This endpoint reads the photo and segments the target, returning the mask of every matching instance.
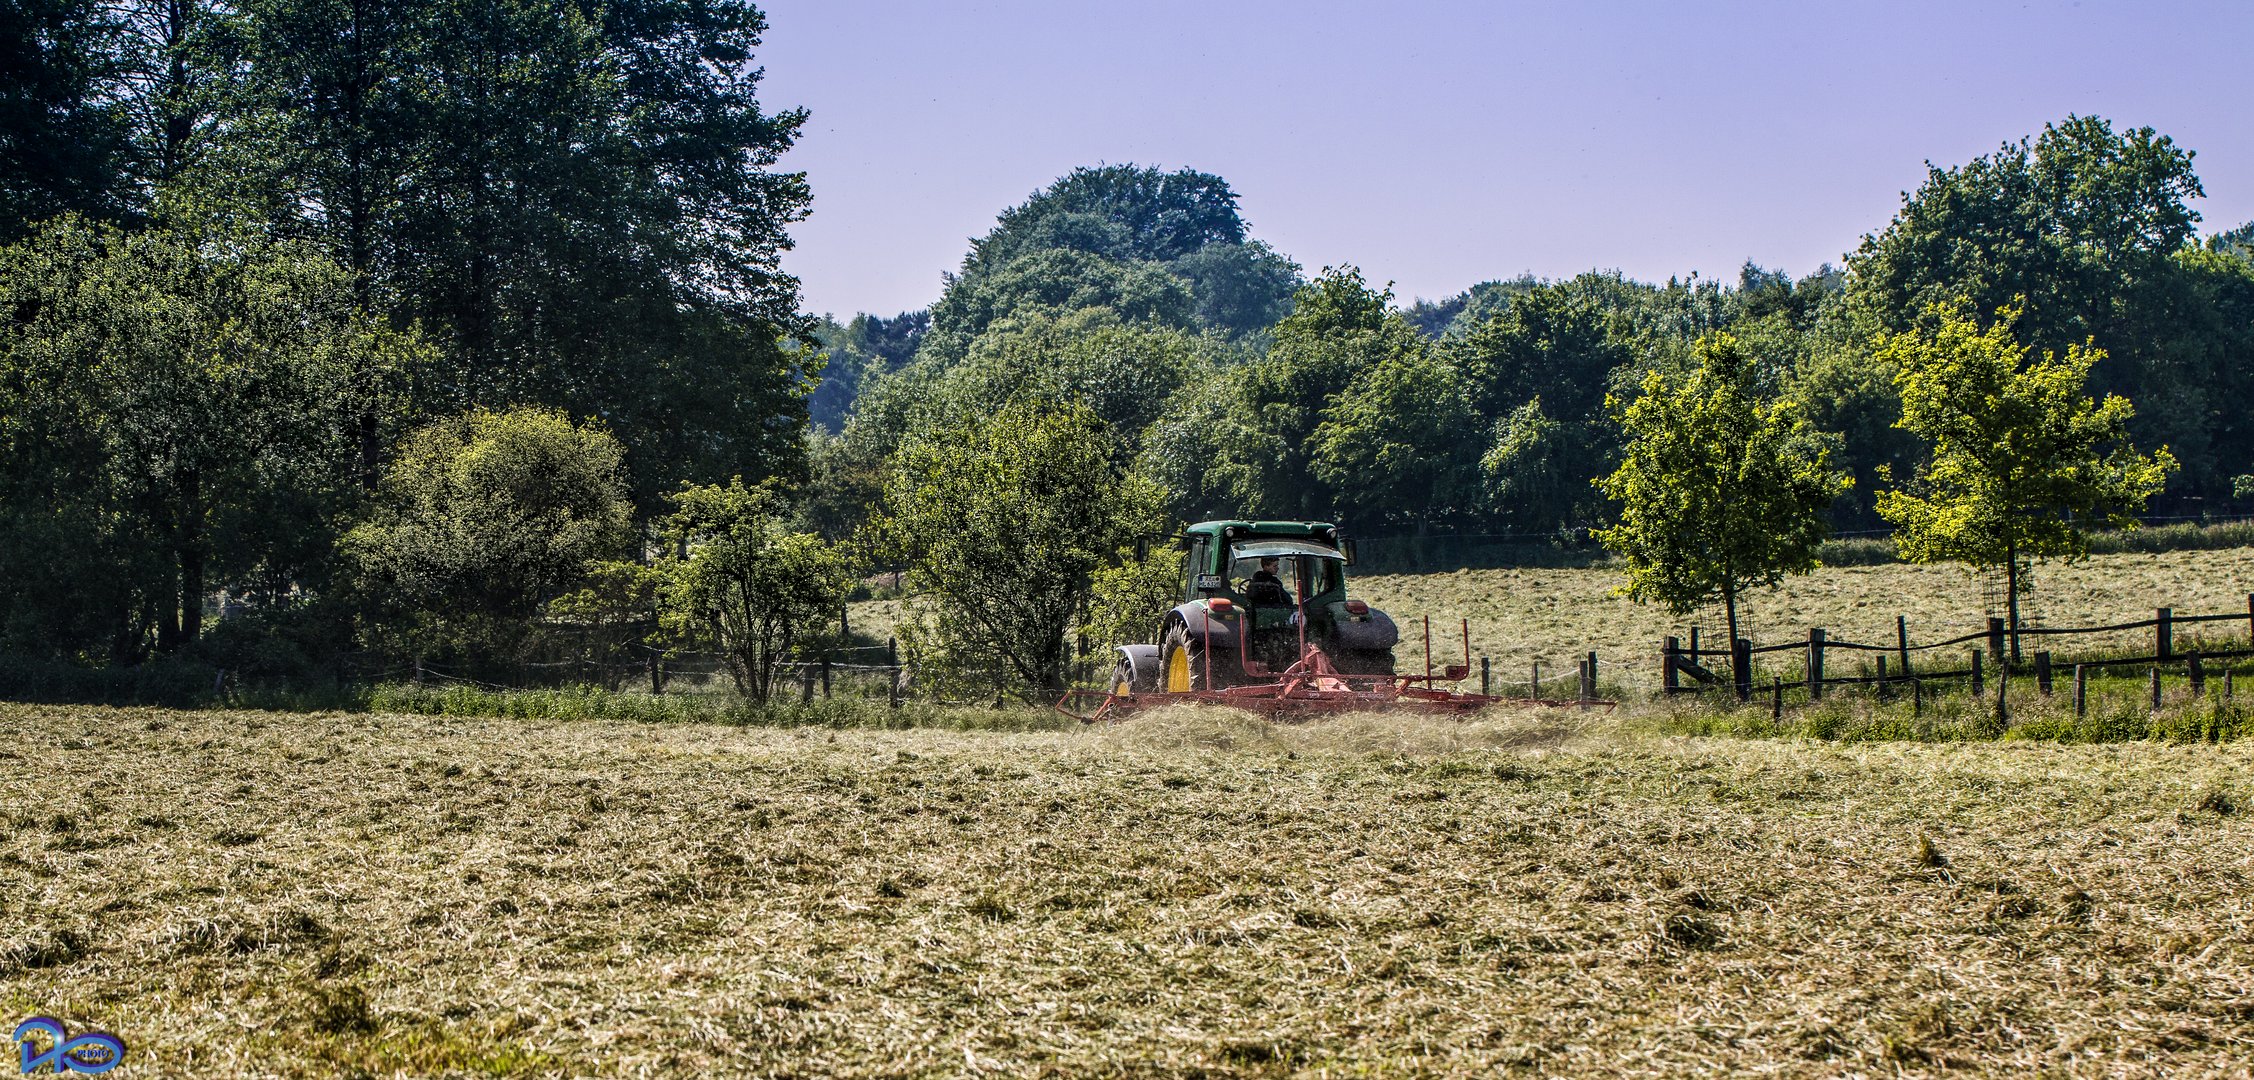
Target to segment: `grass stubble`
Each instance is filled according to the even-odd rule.
[[[1665,736],[1651,723],[1551,711],[1495,712],[1466,723],[1364,717],[1277,728],[1231,712],[1182,709],[1111,727],[1047,732],[876,731],[521,719],[0,706],[11,783],[0,790],[0,995],[16,1016],[46,1013],[123,1036],[131,1075],[1235,1076],[1840,1074],[2245,1075],[2254,1053],[2254,790],[2247,746],[1824,743]]]

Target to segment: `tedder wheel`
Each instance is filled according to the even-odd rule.
[[[1132,662],[1123,655],[1115,665],[1106,692],[1108,696],[1126,696],[1134,692],[1134,674]]]
[[[1169,626],[1161,642],[1161,673],[1159,690],[1169,693],[1180,693],[1211,689],[1206,684],[1207,675],[1201,642],[1191,635],[1183,623],[1175,623]]]

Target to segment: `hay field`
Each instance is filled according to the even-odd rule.
[[[1182,710],[1114,728],[1007,734],[0,706],[11,783],[0,789],[0,996],[17,1017],[41,1012],[125,1038],[125,1076],[832,1076],[1897,1075],[2245,1076],[2254,1045],[2254,747],[1839,744],[1672,738],[1571,713],[1496,714],[1465,724],[1355,720],[1273,729],[1233,714]]]
[[[1401,620],[1405,644],[1396,652],[1405,668],[1422,665],[1421,615],[1433,616],[1436,658],[1443,663],[1461,656],[1460,619],[1470,618],[1473,654],[1490,656],[1499,684],[1523,689],[1533,662],[1542,661],[1546,677],[1570,677],[1579,654],[1596,650],[1605,682],[1653,692],[1659,687],[1659,640],[1699,623],[1708,642],[1725,638],[1720,608],[1683,621],[1610,595],[1622,579],[1617,570],[1527,568],[1357,578],[1352,591]],[[1957,567],[1893,564],[1824,568],[1746,597],[1740,611],[1750,636],[1762,644],[1804,639],[1809,626],[1823,626],[1832,638],[1874,643],[1894,642],[1896,616],[1906,616],[1912,642],[1941,640],[1984,629],[1987,616],[1979,583]],[[2074,565],[2046,564],[2037,568],[2029,622],[2052,626],[2101,625],[2149,618],[2162,605],[2186,614],[2244,611],[2254,586],[2254,548],[2096,555]],[[2230,624],[2243,642],[2245,625]],[[2149,632],[2133,639],[2149,644]],[[2178,631],[2189,642],[2191,628]]]

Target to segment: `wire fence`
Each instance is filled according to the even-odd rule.
[[[2159,607],[2152,618],[2089,626],[2008,626],[2005,619],[1991,617],[1985,630],[1938,640],[1912,643],[1906,617],[1897,616],[1895,642],[1861,642],[1831,637],[1824,627],[1810,627],[1804,640],[1758,644],[1744,636],[1719,648],[1701,644],[1696,627],[1686,637],[1670,635],[1660,645],[1663,695],[1733,694],[1741,703],[1766,692],[1780,701],[1785,691],[1802,692],[1808,700],[1819,700],[1832,688],[1864,688],[1884,696],[1899,689],[1921,697],[1934,683],[1964,683],[1974,695],[1983,693],[1989,676],[2033,675],[2041,692],[2051,693],[2054,670],[2074,670],[2078,708],[2088,674],[2126,667],[2147,667],[2157,708],[2163,670],[2172,678],[2179,666],[2191,688],[2204,691],[2209,665],[2221,661],[2226,688],[2236,674],[2228,662],[2254,656],[2254,594],[2249,594],[2245,610],[2189,615]],[[2225,629],[2223,638],[2212,639],[2202,630],[2209,625]],[[2067,650],[2023,648],[2023,643],[2062,646]],[[1777,657],[1763,679],[1764,657]],[[2193,635],[2188,649],[2182,633],[2188,627]],[[1850,674],[1833,673],[1850,664],[1856,669]]]

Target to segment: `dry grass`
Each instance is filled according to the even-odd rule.
[[[0,791],[0,993],[17,1016],[43,1012],[119,1033],[131,1048],[121,1076],[548,1075],[938,1076],[971,1074],[1180,1076],[1896,1074],[2244,1075],[2254,1050],[2254,747],[1822,744],[1674,738],[1563,713],[1493,715],[1466,724],[1358,719],[1276,729],[1230,713],[1175,712],[1100,731],[965,733],[0,706],[13,783]]]
[[[1571,675],[1579,653],[1596,650],[1605,679],[1648,691],[1657,689],[1659,639],[1701,621],[1709,641],[1723,639],[1719,612],[1688,621],[1608,595],[1621,581],[1618,571],[1606,569],[1515,569],[1369,577],[1354,581],[1356,593],[1402,620],[1405,641],[1398,653],[1406,665],[1421,665],[1420,615],[1433,616],[1436,657],[1444,663],[1461,655],[1459,619],[1470,618],[1473,654],[1491,656],[1499,684],[1524,687],[1532,662],[1542,661],[1546,678]],[[1913,644],[1982,631],[1987,617],[1978,583],[1955,567],[1894,564],[1827,568],[1748,597],[1740,612],[1752,637],[1764,644],[1804,638],[1807,628],[1822,625],[1835,640],[1893,643],[1896,615],[1907,617]],[[2254,584],[2254,547],[2241,549],[2098,555],[2073,565],[2044,565],[2037,570],[2033,614],[2048,626],[2096,625],[2150,618],[2158,605],[2189,613],[2244,611]],[[2243,643],[2246,626],[2230,624]],[[2149,632],[2133,640],[2149,645]],[[2188,643],[2191,629],[2178,629]]]

